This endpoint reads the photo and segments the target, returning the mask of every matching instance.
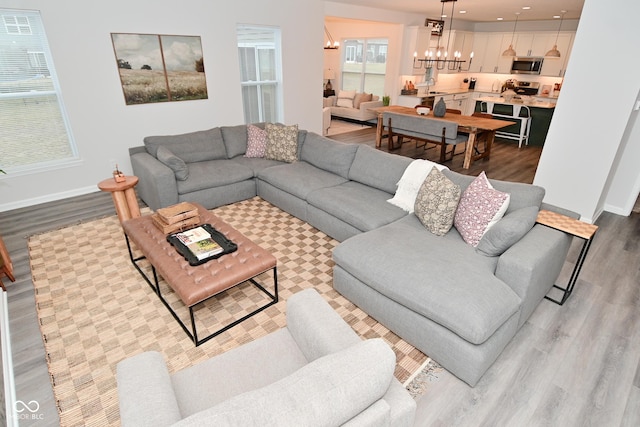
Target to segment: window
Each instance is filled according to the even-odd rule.
[[[4,27],[0,26],[0,168],[10,173],[33,171],[37,169],[55,167],[78,159],[77,151],[73,142],[61,100],[59,87],[53,66],[44,29],[38,12],[0,9],[0,13]]]
[[[239,60],[245,123],[268,122],[282,122],[281,65],[280,31],[276,28],[240,25],[237,30]]]
[[[32,33],[30,24],[27,16],[22,16],[4,15],[3,18],[7,34],[18,34],[31,35]]]
[[[343,46],[344,55],[342,69],[342,90],[356,90],[360,92],[372,93],[381,97],[384,95],[384,86],[388,45],[388,39],[349,39],[344,41]]]

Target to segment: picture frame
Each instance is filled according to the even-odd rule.
[[[199,36],[124,33],[111,33],[111,38],[126,105],[205,99],[208,97],[201,40]]]
[[[444,24],[445,24],[444,20],[440,20],[427,18],[425,20],[425,26],[427,27],[432,24],[432,29],[431,34],[437,36],[442,36],[442,35],[444,28]]]

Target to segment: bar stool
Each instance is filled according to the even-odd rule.
[[[485,112],[499,118],[512,119],[516,119],[520,122],[518,132],[497,131],[495,135],[503,138],[517,140],[518,142],[518,147],[521,148],[523,141],[527,146],[530,132],[531,120],[531,113],[528,106],[515,104],[506,104],[512,106],[512,113],[511,115],[493,112],[494,106],[494,102],[484,101],[481,104],[481,112]]]

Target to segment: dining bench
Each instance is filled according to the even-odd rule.
[[[468,135],[464,134],[458,134],[458,124],[451,121],[420,116],[414,116],[400,113],[390,112],[383,112],[383,126],[387,129],[388,133],[389,149],[399,148],[402,144],[403,136],[424,142],[424,144],[416,148],[425,147],[429,142],[440,146],[440,163],[446,161],[446,149],[447,145],[453,145],[454,149],[451,153],[453,158],[453,153],[457,144],[466,143],[468,139]],[[394,135],[397,136],[397,147],[393,142]]]

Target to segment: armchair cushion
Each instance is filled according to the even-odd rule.
[[[285,378],[262,388],[243,393],[228,400],[191,416],[174,425],[179,426],[205,425],[227,426],[249,426],[256,425],[265,426],[342,425],[366,409],[384,396],[390,385],[395,367],[395,354],[382,339],[371,339],[357,344],[339,352],[330,354],[312,362]]]

